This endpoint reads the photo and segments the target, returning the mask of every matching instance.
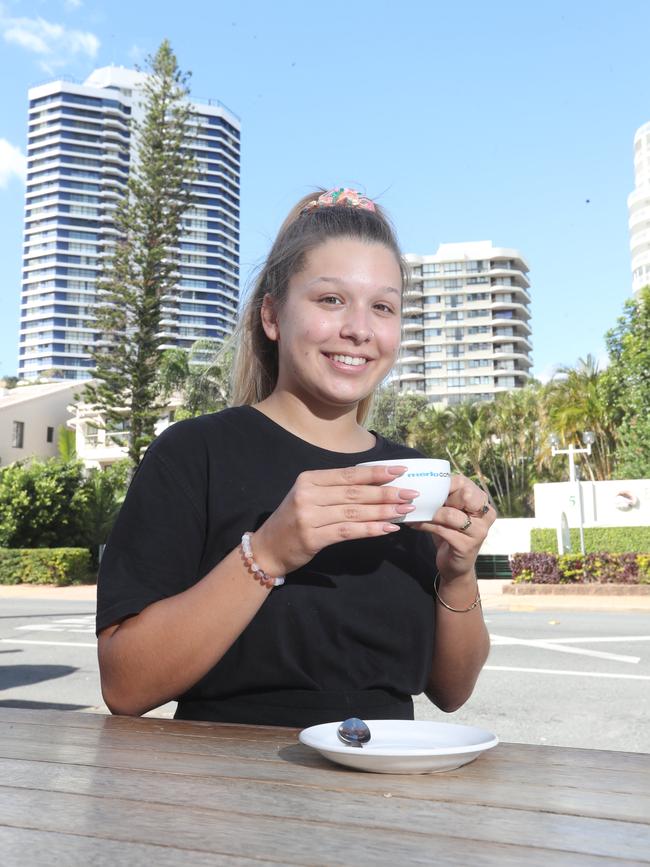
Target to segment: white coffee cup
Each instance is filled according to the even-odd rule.
[[[404,459],[396,458],[391,460],[370,461],[361,463],[356,466],[406,466],[407,470],[404,474],[383,484],[399,488],[406,488],[419,491],[420,496],[413,500],[415,510],[402,517],[391,518],[392,523],[409,523],[425,521],[430,521],[439,508],[445,503],[449,493],[451,476],[449,461],[440,459],[414,458]]]

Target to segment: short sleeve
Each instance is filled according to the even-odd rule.
[[[204,497],[193,495],[189,482],[192,476],[182,465],[189,459],[176,460],[162,448],[150,447],[135,473],[103,554],[98,577],[96,632],[131,615],[137,614],[153,602],[178,594],[193,585],[200,577],[199,570],[205,543],[206,523]]]

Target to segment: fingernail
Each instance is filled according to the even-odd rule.
[[[386,468],[389,474],[396,476],[403,474],[408,468],[404,466],[394,466],[392,467],[388,467]]]
[[[401,515],[411,513],[409,512],[415,511],[416,506],[408,505],[397,505],[396,508],[396,513]]]
[[[384,532],[388,533],[398,531],[400,528],[400,526],[392,524],[384,524],[383,527]]]
[[[399,491],[399,496],[403,499],[412,500],[421,495],[419,491],[411,490],[404,489]]]

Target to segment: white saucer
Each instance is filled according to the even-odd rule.
[[[315,749],[331,761],[353,768],[370,772],[399,774],[432,773],[452,770],[472,761],[483,752],[496,746],[499,740],[494,734],[482,729],[468,726],[425,721],[399,720],[365,720],[371,732],[371,741],[361,748],[347,746],[340,742],[337,735],[338,722],[312,726],[300,732],[299,739],[302,743]]]

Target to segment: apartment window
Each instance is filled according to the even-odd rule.
[[[24,438],[24,422],[20,421],[13,421],[12,440],[12,447],[17,448],[23,448]]]
[[[46,439],[47,443],[53,443],[54,429],[53,427],[47,427],[47,432]]]

